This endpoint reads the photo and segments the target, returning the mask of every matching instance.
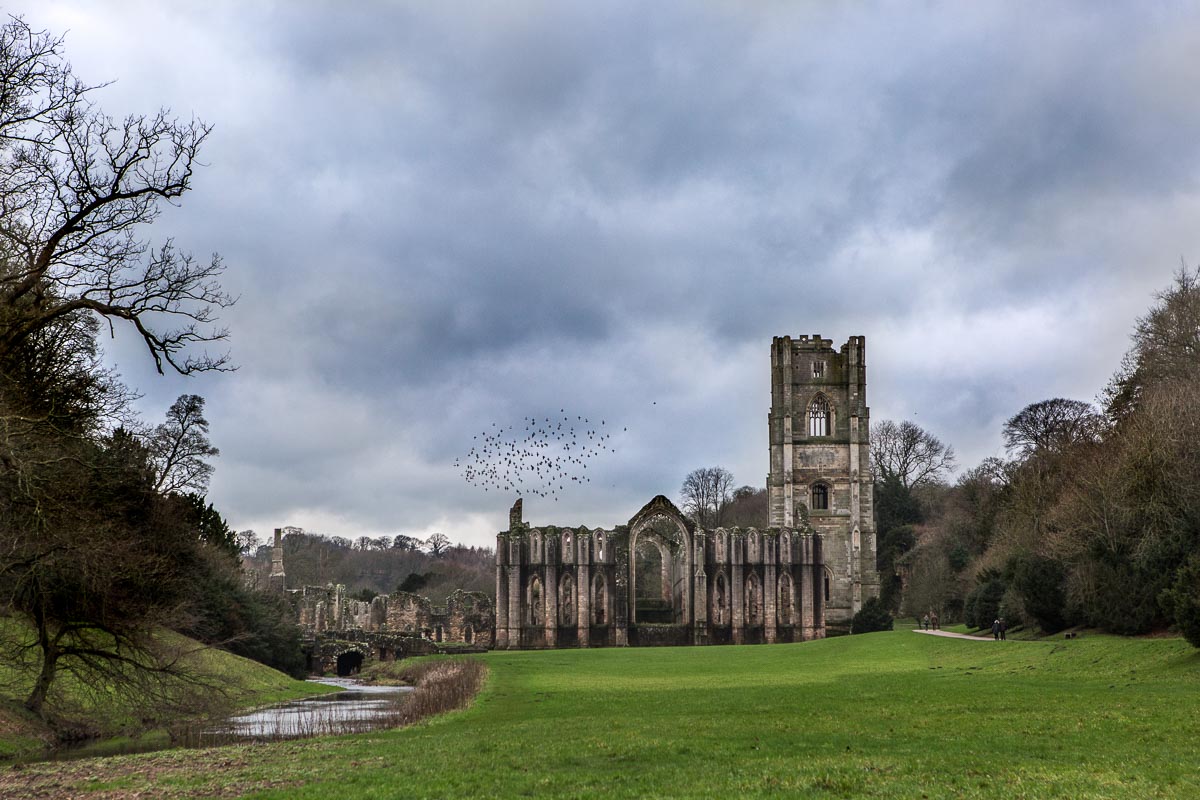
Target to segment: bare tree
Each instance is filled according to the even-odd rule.
[[[254,556],[260,543],[257,533],[252,529],[247,529],[242,531],[237,532],[236,536],[240,551],[245,555]]]
[[[936,437],[909,420],[898,424],[890,420],[884,420],[871,427],[871,458],[876,480],[882,482],[895,478],[907,489],[937,481],[955,467],[955,455],[952,447],[944,444]]]
[[[216,311],[234,302],[220,287],[221,259],[196,260],[168,240],[153,246],[138,234],[158,217],[161,202],[174,203],[191,188],[193,169],[210,128],[202,122],[174,120],[167,111],[115,121],[92,103],[97,87],[78,80],[63,56],[63,38],[33,29],[19,18],[8,18],[0,32],[0,609],[24,623],[1,627],[0,656],[38,674],[25,705],[43,717],[51,683],[62,670],[70,670],[84,689],[136,688],[139,703],[189,677],[185,663],[162,642],[161,627],[186,628],[185,611],[193,601],[195,569],[213,555],[198,534],[190,501],[169,491],[203,486],[207,470],[146,448],[146,443],[116,425],[129,415],[127,390],[98,363],[96,339],[101,323],[130,325],[145,344],[160,372],[167,366],[183,374],[229,367],[226,356],[193,353],[193,348],[226,338],[214,325]],[[207,429],[198,404],[177,418],[181,444]],[[195,456],[216,454],[206,443]]]
[[[188,491],[204,494],[214,468],[205,459],[220,455],[208,438],[209,424],[203,415],[204,399],[197,395],[181,395],[167,411],[165,422],[154,429],[148,440],[149,453],[155,477],[154,488],[161,493]]]
[[[695,469],[686,476],[680,491],[684,509],[702,528],[715,528],[721,525],[723,512],[731,500],[731,492],[734,482],[734,476],[723,467],[715,466]]]
[[[440,558],[448,549],[451,544],[450,540],[444,533],[436,532],[429,537],[424,542],[425,547],[432,556]]]
[[[1061,453],[1074,444],[1096,441],[1102,431],[1103,420],[1091,404],[1074,400],[1056,398],[1028,405],[1006,422],[1003,428],[1003,436],[1007,450],[1025,458],[1038,454],[1051,455]]]
[[[190,346],[225,339],[227,331],[211,327],[217,310],[235,302],[218,285],[223,266],[217,255],[204,262],[178,250],[169,239],[154,249],[136,232],[159,217],[159,201],[174,202],[189,190],[199,151],[212,129],[201,121],[179,122],[164,109],[148,116],[129,116],[119,123],[99,110],[91,100],[97,86],[85,84],[74,75],[62,52],[63,38],[33,29],[19,17],[0,24],[0,355],[9,352],[57,320],[82,312],[98,315],[112,326],[120,322],[131,324],[146,345],[160,373],[166,365],[182,374],[228,367],[227,355],[189,354]]]
[[[1157,302],[1146,314],[1138,319],[1132,337],[1133,345],[1123,359],[1119,370],[1107,387],[1102,398],[1109,416],[1114,419],[1124,418],[1139,407],[1147,387],[1166,381],[1195,381],[1200,373],[1200,267],[1190,269],[1182,263],[1171,287],[1155,295]]]
[[[392,548],[403,551],[415,551],[421,549],[422,541],[418,538],[401,534],[397,534],[392,541]]]
[[[753,487],[746,485],[734,490],[730,501],[722,511],[721,518],[723,524],[744,527],[766,527],[768,523],[768,494],[766,489]]]

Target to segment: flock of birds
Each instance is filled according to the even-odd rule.
[[[560,409],[561,418],[523,417],[523,431],[517,424],[499,428],[496,423],[473,438],[475,443],[466,455],[455,459],[454,466],[460,470],[465,481],[486,491],[493,490],[556,498],[557,494],[573,484],[581,485],[591,482],[587,463],[604,452],[616,453],[605,419],[597,425],[584,416],[572,417]]]

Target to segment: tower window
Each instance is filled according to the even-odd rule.
[[[829,506],[829,502],[828,487],[823,484],[817,484],[812,487],[811,493],[812,499],[812,510],[828,510]]]
[[[827,436],[829,433],[829,406],[824,397],[818,396],[812,403],[810,409],[810,419],[809,434],[812,436]]]
[[[825,361],[814,361],[812,364],[812,378],[823,378],[825,375]]]

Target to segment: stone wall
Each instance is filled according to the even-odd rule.
[[[495,612],[491,598],[484,593],[457,591],[452,594],[444,607],[436,607],[425,597],[405,592],[377,596],[368,602],[345,597],[344,586],[332,584],[324,587],[309,586],[291,593],[296,603],[299,623],[308,636],[357,632],[424,638],[437,643],[492,646]]]
[[[520,506],[514,506],[509,529],[497,535],[496,647],[506,649],[641,645],[748,643],[809,640],[824,637],[824,559],[821,535],[809,526],[766,530],[736,529],[700,530],[664,497],[658,496],[638,512],[627,525],[611,529],[531,527],[519,520]],[[638,582],[638,569],[653,569],[653,597]],[[639,567],[638,545],[648,546],[653,561]]]

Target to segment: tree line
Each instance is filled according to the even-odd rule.
[[[495,550],[454,544],[444,533],[435,533],[424,539],[398,534],[394,536],[348,538],[322,535],[293,527],[285,528],[282,542],[288,588],[344,584],[348,595],[368,600],[377,595],[403,591],[424,595],[439,604],[457,589],[495,594]],[[264,545],[247,549],[244,567],[252,583],[266,587],[271,567],[272,546]],[[257,536],[242,534],[243,542],[256,543]]]
[[[883,599],[893,612],[919,616],[933,609],[981,628],[998,618],[1052,632],[1080,624],[1130,636],[1174,627],[1200,647],[1200,270],[1184,267],[1134,326],[1131,346],[1096,404],[1057,397],[1031,404],[1010,417],[1001,429],[1007,457],[986,459],[949,483],[943,480],[953,462],[951,450],[911,423],[883,422],[873,432],[879,562]],[[925,445],[899,446],[926,437]]]
[[[217,450],[209,441],[203,400],[196,394],[181,395],[159,425],[148,424],[133,411],[134,394],[102,361],[99,339],[102,329],[129,328],[159,371],[189,375],[231,368],[228,354],[207,352],[206,346],[224,341],[228,333],[216,325],[218,312],[234,303],[220,286],[221,258],[197,259],[168,239],[154,244],[142,234],[159,215],[161,202],[176,203],[188,192],[210,126],[198,120],[179,121],[164,110],[114,121],[97,106],[98,86],[76,77],[64,55],[63,39],[12,17],[0,24],[0,661],[26,684],[25,706],[51,723],[58,677],[69,671],[81,691],[122,692],[138,707],[181,702],[181,688],[203,682],[187,652],[200,644],[218,644],[294,672],[301,667],[297,636],[277,598],[247,591],[241,579],[237,538],[204,496]],[[167,635],[170,630],[188,634],[192,640]]]

